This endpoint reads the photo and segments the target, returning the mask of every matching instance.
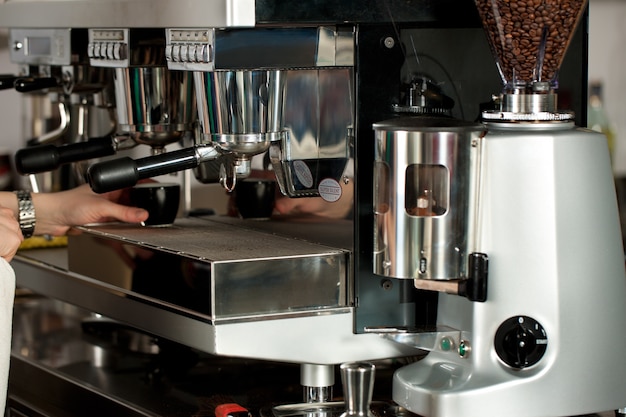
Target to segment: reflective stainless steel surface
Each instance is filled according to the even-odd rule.
[[[353,334],[354,308],[346,298],[353,290],[347,280],[351,271],[348,266],[350,240],[339,231],[350,222],[341,222],[326,226],[306,221],[282,224],[282,232],[277,234],[271,223],[217,217],[198,219],[178,219],[171,228],[146,228],[124,225],[103,225],[83,229],[83,235],[70,238],[67,267],[39,258],[38,252],[20,254],[15,266],[19,285],[124,322],[143,330],[210,353],[293,362],[335,364],[354,358],[368,359],[414,355],[419,350],[382,339],[376,334]],[[311,230],[321,233],[318,243],[302,240],[302,236],[316,236]],[[284,230],[295,231],[291,237],[284,237]],[[93,253],[98,253],[99,262],[93,263]]]
[[[256,71],[236,71],[196,72],[194,78],[197,92],[199,109],[202,116],[200,120],[205,139],[219,143],[225,142],[225,151],[239,152],[237,148],[228,146],[228,136],[278,134],[282,129],[285,74],[279,70],[266,71],[258,70]],[[246,153],[244,148],[241,152]]]
[[[309,26],[237,28],[212,28],[194,29],[170,28],[166,29],[166,39],[167,45],[165,53],[169,68],[178,70],[199,71],[280,69],[352,66],[354,62],[354,33],[351,28],[332,25],[325,26],[311,25]]]
[[[70,271],[118,286],[122,289],[159,299],[190,310],[214,323],[267,317],[275,314],[299,315],[313,308],[317,313],[347,306],[347,283],[349,252],[277,236],[207,219],[178,219],[173,226],[150,228],[121,225],[92,226],[80,235],[70,237],[68,252]],[[119,261],[122,272],[113,274],[90,261],[85,261],[94,250],[94,244],[103,256],[106,252],[124,255]],[[121,264],[128,256],[132,260],[131,267]],[[120,277],[126,275],[130,278],[125,282],[119,281]]]
[[[191,138],[196,114],[192,74],[180,71],[169,71],[166,67],[115,68],[114,82],[115,88],[116,110],[119,134],[128,134],[136,143],[143,144],[158,148],[185,138]]]
[[[153,0],[8,0],[0,3],[0,26],[45,28],[82,28],[97,36],[86,46],[92,65],[122,69],[159,67],[187,74],[193,71],[201,73],[202,88],[207,96],[200,105],[219,104],[208,85],[217,79],[212,70],[235,74],[279,71],[286,75],[283,120],[269,118],[281,133],[280,139],[270,139],[269,159],[281,183],[281,190],[290,197],[337,196],[349,209],[346,220],[319,219],[314,216],[283,216],[259,222],[225,218],[180,219],[171,228],[149,229],[125,225],[97,225],[81,228],[82,236],[72,237],[67,251],[22,251],[14,262],[19,285],[123,324],[126,328],[209,355],[297,364],[304,374],[311,364],[328,370],[343,362],[387,360],[399,368],[419,357],[427,371],[403,368],[396,379],[408,383],[400,388],[387,377],[381,386],[389,397],[396,388],[396,398],[416,410],[420,407],[407,398],[419,391],[416,374],[435,386],[429,392],[458,382],[456,392],[444,391],[445,405],[450,407],[471,388],[463,384],[467,375],[478,375],[481,397],[471,404],[499,415],[514,403],[513,415],[530,409],[525,398],[543,398],[544,393],[559,388],[571,404],[583,397],[569,386],[587,377],[571,378],[580,363],[595,365],[593,354],[569,363],[577,363],[556,381],[545,379],[541,371],[517,372],[499,368],[500,374],[483,373],[497,356],[492,352],[494,303],[504,310],[515,303],[474,302],[414,287],[414,281],[376,273],[374,266],[374,199],[375,123],[392,118],[409,82],[424,75],[457,103],[450,113],[462,119],[474,119],[483,103],[500,84],[473,0],[361,1],[306,0],[295,2],[272,0],[243,1]],[[265,132],[241,133],[232,121],[223,135],[242,134],[243,140],[214,142],[207,127],[194,129],[196,143],[170,156],[115,166],[115,173],[144,171],[148,177],[168,173],[162,165],[189,170],[203,161],[245,165],[234,153],[251,144],[265,151],[268,141],[256,139]],[[47,385],[64,381],[84,391],[99,392],[110,381],[99,371],[94,378],[68,378],[68,373],[23,357],[16,360],[14,394],[29,386],[23,375],[34,368]],[[583,108],[586,42],[586,31],[580,30],[572,60],[563,71],[563,85],[570,87],[576,110]],[[568,334],[555,336],[551,320],[543,321],[561,296],[537,291],[551,299],[536,306],[537,295],[521,306],[545,313],[541,318],[551,338],[549,348],[577,346]],[[152,96],[148,82],[120,107],[144,106],[135,114],[124,108],[128,126],[138,126],[151,116],[152,105],[141,101]],[[146,408],[140,397],[145,387],[135,381],[134,385],[111,381],[114,399],[142,413]],[[527,272],[521,266],[502,273],[503,264],[496,255],[496,298],[507,285],[519,296],[527,294],[515,286],[531,279],[510,280],[508,275]],[[252,368],[229,362],[217,368],[221,377],[236,379],[254,372]],[[77,373],[92,375],[92,364],[105,368],[112,358],[96,348],[98,357]],[[545,383],[541,393],[524,396],[516,388]],[[41,403],[57,405],[65,395],[41,395]],[[324,385],[308,398],[327,399],[329,377]],[[518,254],[514,242],[507,242],[492,250]],[[502,390],[512,393],[511,401],[503,402],[498,377],[509,383]],[[557,364],[566,353],[579,354],[576,349],[562,350],[545,367]],[[191,410],[162,394],[164,401],[190,415]],[[167,124],[159,108],[152,125]],[[228,155],[217,155],[219,145],[236,151]],[[187,391],[176,386],[174,395],[188,399]],[[556,323],[580,318],[562,313]],[[473,372],[455,372],[462,366],[470,367],[478,362]],[[185,370],[186,363],[174,362],[173,371]],[[245,92],[252,97],[268,97],[253,89]],[[310,416],[311,406],[295,407]],[[350,157],[355,175],[345,170]],[[126,85],[118,93],[127,94],[134,87]],[[195,379],[185,386],[202,389]],[[206,374],[198,375],[202,382],[213,381]],[[280,395],[268,394],[265,398],[281,401]],[[468,413],[464,407],[445,414]],[[266,110],[255,106],[255,116]],[[620,388],[611,383],[611,395]],[[598,389],[598,401],[607,400]],[[567,261],[558,270],[567,270]],[[264,384],[254,379],[257,388]]]
[[[214,408],[224,402],[240,402],[255,411],[270,404],[272,399],[288,402],[299,400],[300,390],[297,382],[299,367],[295,365],[212,356],[152,335],[152,343],[159,348],[155,353],[133,351],[125,345],[124,326],[96,327],[85,321],[92,315],[87,310],[38,296],[25,294],[19,297],[15,306],[10,391],[8,402],[11,417],[20,416],[142,416],[181,417],[214,415]],[[232,374],[225,374],[224,369],[233,370]]]
[[[340,181],[351,153],[354,121],[354,105],[351,93],[353,80],[353,70],[349,68],[337,68],[335,69],[303,70],[288,71],[285,89],[285,127],[288,134],[270,146],[270,159],[282,192],[291,197],[318,196],[321,181],[328,178]],[[298,109],[308,109],[303,112]]]
[[[375,273],[385,276],[408,279],[459,279],[467,276],[467,256],[474,248],[470,231],[475,220],[472,215],[476,202],[478,158],[477,139],[484,134],[485,126],[444,117],[415,116],[397,118],[375,124],[376,137],[374,194],[375,198],[374,267]]]
[[[216,147],[221,152],[234,158],[233,164],[240,165],[249,160],[255,155],[265,152],[273,141],[279,140],[283,134],[284,88],[286,74],[282,70],[258,71],[235,71],[195,72],[194,77],[202,137],[197,139],[197,143],[205,143]],[[241,169],[236,173],[246,176],[250,174],[249,162],[245,169]]]

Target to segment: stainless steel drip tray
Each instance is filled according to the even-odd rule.
[[[124,224],[105,224],[78,228],[84,233],[69,237],[68,264],[71,272],[92,278],[133,294],[151,298],[203,315],[213,322],[225,319],[248,319],[254,316],[300,312],[311,309],[320,310],[346,306],[346,282],[349,251],[246,228],[243,221],[240,226],[206,218],[179,218],[173,225],[166,227],[142,227]]]
[[[279,221],[267,221],[243,220],[231,217],[215,216],[178,218],[173,225],[162,227],[141,227],[129,224],[109,223],[80,227],[76,229],[92,234],[177,254],[182,256],[219,262],[268,258],[279,258],[333,254],[346,251],[336,247],[345,247],[347,243],[344,234],[347,229],[331,222],[332,229],[326,237],[319,233],[307,236],[324,228],[324,223],[305,217]]]

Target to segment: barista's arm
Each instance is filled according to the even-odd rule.
[[[17,251],[23,239],[14,211],[0,204],[0,258],[4,258],[9,263]]]
[[[122,197],[122,191],[118,191],[104,194],[95,194],[86,184],[70,190],[53,193],[31,193],[35,214],[35,225],[34,234],[41,235],[64,235],[71,226],[116,220],[131,223],[138,223],[147,219],[148,214],[145,210],[116,203]],[[13,210],[14,217],[19,219],[17,195],[12,192],[0,192],[0,206]]]

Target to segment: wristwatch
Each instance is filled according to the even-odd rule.
[[[17,196],[18,203],[19,225],[24,238],[28,238],[32,236],[34,232],[36,221],[34,205],[32,199],[31,192],[24,190],[18,190],[14,192]]]

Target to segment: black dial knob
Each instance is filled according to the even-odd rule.
[[[516,316],[508,319],[501,324],[496,333],[494,344],[497,353],[501,360],[511,367],[520,369],[535,365],[543,356],[547,348],[547,336],[545,331],[539,322],[530,317],[524,316]]]

